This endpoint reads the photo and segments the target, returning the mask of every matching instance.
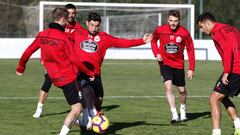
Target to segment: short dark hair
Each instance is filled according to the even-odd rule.
[[[88,18],[87,21],[97,21],[101,23],[101,18],[99,14],[95,12],[92,12],[88,14]]]
[[[178,10],[171,10],[168,12],[168,16],[173,16],[179,18],[180,21],[180,11]]]
[[[208,12],[203,12],[205,13],[200,14],[197,19],[196,23],[199,24],[197,23],[202,22],[208,20],[212,22],[216,22],[215,18],[212,14]]]
[[[76,9],[76,6],[70,3],[64,6],[66,7],[64,8],[69,9]]]
[[[67,18],[68,18],[68,11],[64,8],[55,8],[52,13],[52,17],[53,21],[59,21],[62,17]]]

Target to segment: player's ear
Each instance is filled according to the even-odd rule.
[[[89,23],[87,19],[86,21],[86,25],[87,27]]]

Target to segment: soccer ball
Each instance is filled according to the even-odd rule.
[[[94,132],[99,133],[103,133],[108,129],[109,125],[109,121],[105,115],[95,115],[97,116],[93,117],[92,122],[92,128]]]

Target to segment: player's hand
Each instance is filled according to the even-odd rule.
[[[88,79],[91,81],[94,81],[95,77],[94,76]]]
[[[40,62],[43,66],[44,65],[44,61],[40,60]]]
[[[24,74],[22,73],[21,73],[17,71],[16,70],[16,73],[18,76],[22,76]]]
[[[222,77],[222,80],[223,84],[228,85],[229,82],[227,78],[228,78],[228,73],[224,73]]]
[[[153,36],[151,35],[153,34],[145,34],[143,38],[143,40],[146,44],[147,43],[151,41]]]
[[[158,61],[163,61],[161,54],[157,54],[156,57]]]
[[[187,78],[191,80],[193,78],[194,72],[193,70],[188,70],[187,74]]]

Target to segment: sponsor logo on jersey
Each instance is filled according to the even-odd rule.
[[[100,40],[100,37],[98,35],[94,37],[94,41],[97,42],[101,41]]]
[[[95,42],[91,40],[86,40],[80,43],[80,48],[85,51],[88,52],[92,52],[90,53],[96,52],[98,48],[98,44]]]
[[[176,41],[178,43],[180,43],[182,40],[180,36],[177,36]]]
[[[168,44],[166,44],[164,45],[164,49],[165,49],[167,53],[177,53],[178,52],[180,48],[179,45],[176,44],[172,42]]]

